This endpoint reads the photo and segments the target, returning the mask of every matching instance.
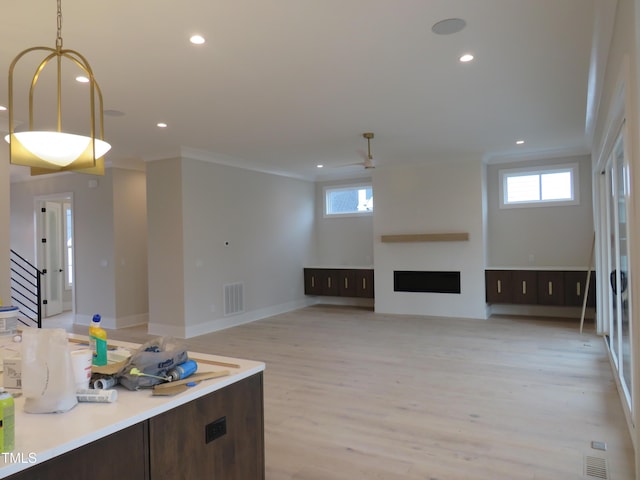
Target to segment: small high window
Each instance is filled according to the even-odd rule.
[[[370,214],[373,210],[373,198],[372,187],[369,183],[362,185],[353,185],[334,187],[325,187],[325,216],[344,216]]]
[[[501,187],[500,196],[500,208],[543,206],[572,205],[579,204],[578,173],[578,164],[570,164],[545,167],[519,169],[499,170]]]

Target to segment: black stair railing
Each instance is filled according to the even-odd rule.
[[[19,312],[18,319],[22,324],[29,326],[36,326],[41,329],[42,323],[42,288],[41,284],[42,272],[27,260],[11,248],[10,253],[10,270],[11,274],[10,283],[12,305],[18,308]]]

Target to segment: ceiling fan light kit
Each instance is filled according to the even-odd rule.
[[[4,139],[10,144],[10,163],[31,167],[31,174],[36,175],[66,171],[74,171],[100,175],[104,175],[104,156],[111,147],[104,139],[103,112],[103,104],[102,95],[87,59],[76,51],[64,48],[61,33],[62,18],[61,0],[57,0],[57,34],[55,48],[47,47],[32,47],[22,51],[15,57],[10,65],[8,83],[9,97],[8,101],[9,133]],[[88,80],[89,96],[89,136],[63,132],[62,127],[62,66],[63,60],[69,61],[79,68]],[[34,128],[34,95],[41,75],[50,62],[55,59],[57,80],[56,99],[57,129],[53,131],[45,131]],[[38,65],[30,83],[28,94],[28,131],[15,132],[14,83],[15,67],[26,55],[38,51],[45,51],[45,57]],[[99,122],[96,128],[96,98]]]

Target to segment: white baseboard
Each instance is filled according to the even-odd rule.
[[[148,324],[149,316],[148,312],[143,314],[139,314],[116,318],[116,329],[125,328],[141,325]]]
[[[191,326],[187,326],[165,325],[149,322],[148,327],[148,333],[152,335],[167,336],[171,336],[177,338],[190,338],[201,335],[248,323],[276,315],[303,308],[318,302],[310,298],[305,298],[299,300],[239,314],[215,319]]]
[[[102,316],[101,321],[101,327],[108,329],[118,329],[141,325],[148,323],[148,313],[138,314],[125,317],[114,318]],[[92,321],[93,315],[79,314],[75,314],[75,322],[76,324],[89,326]]]
[[[580,319],[582,314],[582,307],[560,306],[525,305],[503,304],[493,304],[488,306],[488,311],[489,315],[512,315],[535,316],[561,318],[573,318]],[[585,318],[591,320],[595,318],[595,308],[587,308],[585,312]]]
[[[149,321],[147,331],[148,335],[161,336],[166,336],[176,338],[187,338],[185,335],[185,330],[184,326],[169,325],[155,324]]]
[[[366,307],[375,307],[375,300],[370,298],[348,297],[317,296],[310,296],[308,302],[309,300],[309,305],[318,304],[336,305],[343,306]]]

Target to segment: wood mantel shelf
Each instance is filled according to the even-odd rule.
[[[460,241],[469,241],[469,234],[465,232],[461,233],[443,233],[421,234],[408,234],[386,235],[381,235],[381,242],[386,243],[415,242],[437,242]]]

